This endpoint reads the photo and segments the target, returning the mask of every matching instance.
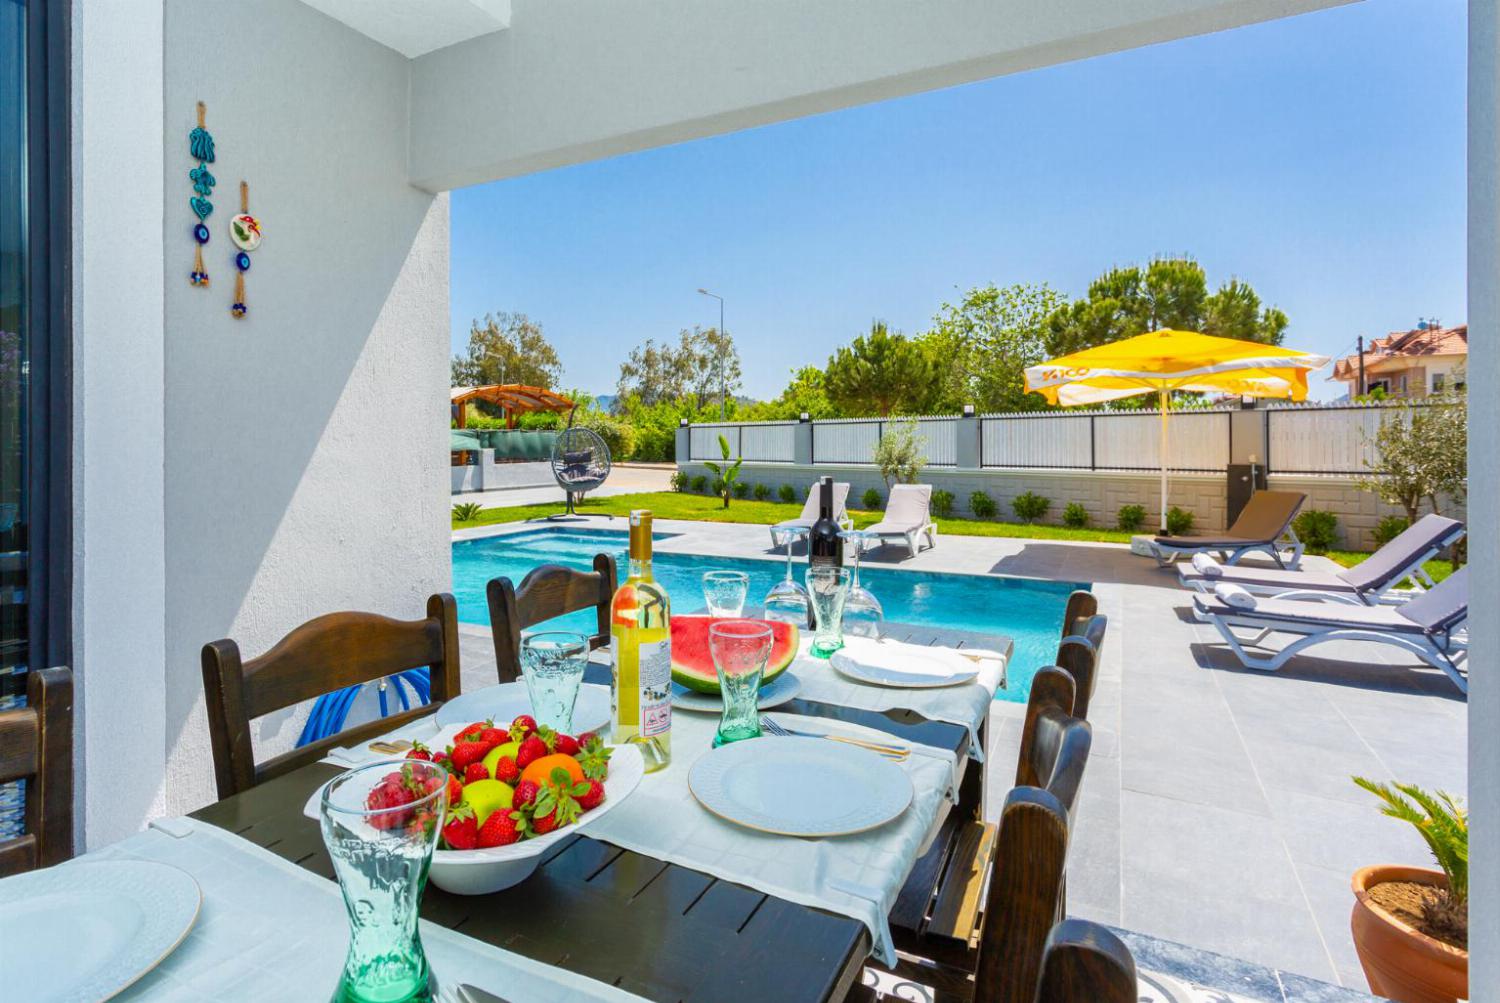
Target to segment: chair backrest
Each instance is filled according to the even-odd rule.
[[[1076,684],[1076,692],[1072,714],[1086,720],[1096,686],[1109,619],[1104,614],[1095,614],[1077,628],[1076,632],[1065,637],[1059,643],[1056,665],[1071,674]]]
[[[0,877],[61,863],[73,856],[72,674],[65,666],[27,673],[27,706],[0,712],[0,784],[25,779],[26,784],[22,835],[0,841]]]
[[[590,637],[590,648],[599,648],[609,643],[609,611],[617,580],[616,564],[612,556],[602,553],[594,556],[592,572],[585,572],[558,565],[542,565],[530,571],[517,588],[508,577],[489,580],[486,590],[499,682],[510,682],[521,678],[521,640],[523,631],[547,620],[590,607],[596,610],[596,633]]]
[[[1285,533],[1307,497],[1304,493],[1298,492],[1265,490],[1253,492],[1251,497],[1228,531],[1229,535],[1254,540],[1275,541]]]
[[[892,487],[882,521],[905,524],[922,524],[930,521],[930,507],[932,486],[928,484],[897,484]]]
[[[202,650],[202,665],[217,786],[221,799],[246,790],[259,783],[321,759],[330,749],[371,738],[430,712],[460,692],[460,661],[455,600],[447,593],[430,596],[423,620],[403,621],[368,612],[341,612],[322,615],[294,629],[263,655],[243,662],[237,642],[227,639],[208,643]],[[249,724],[254,718],[328,693],[419,667],[430,668],[430,703],[355,727],[257,764],[253,751]]]
[[[1044,947],[1040,978],[1034,1003],[1135,1003],[1140,998],[1135,963],[1126,945],[1105,927],[1085,920],[1072,919],[1060,922],[1051,931]]]
[[[1352,587],[1361,591],[1378,591],[1395,584],[1418,563],[1434,552],[1451,545],[1464,535],[1464,525],[1457,520],[1429,513],[1408,527],[1366,559],[1354,567],[1338,572],[1339,576]]]
[[[810,488],[802,510],[798,520],[812,522],[817,520],[820,514],[821,501],[820,482],[815,482]],[[852,485],[848,482],[839,482],[835,481],[833,485],[833,509],[832,516],[836,522],[846,517],[847,500]]]
[[[1060,638],[1064,638],[1072,634],[1080,633],[1084,625],[1080,623],[1097,614],[1098,610],[1097,596],[1089,590],[1080,589],[1072,592],[1067,601],[1060,631]]]
[[[1053,794],[1035,787],[1016,787],[1010,791],[1001,810],[975,970],[974,1003],[1012,1003],[1033,998],[1041,971],[1046,940],[1056,920],[1062,896],[1069,833],[1068,812]]]
[[[1439,632],[1451,629],[1468,618],[1469,590],[1467,582],[1468,566],[1456,570],[1448,577],[1423,594],[1396,607],[1397,612],[1429,632]]]
[[[1091,746],[1091,725],[1073,714],[1075,698],[1075,682],[1069,674],[1055,666],[1039,670],[1033,679],[1022,734],[1015,778],[1016,786],[1043,788],[1055,796],[1071,816]]]

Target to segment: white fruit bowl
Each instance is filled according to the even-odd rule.
[[[553,845],[578,833],[623,802],[638,786],[644,774],[644,762],[637,748],[627,745],[613,746],[605,786],[605,800],[596,808],[583,814],[571,825],[542,836],[505,846],[461,851],[439,849],[434,851],[429,878],[439,888],[455,894],[474,895],[491,893],[515,885],[529,876],[536,869],[544,852]],[[442,729],[423,743],[434,749],[445,749],[463,725],[454,725]],[[308,801],[304,813],[317,820],[321,786]]]

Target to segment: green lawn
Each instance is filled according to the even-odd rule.
[[[651,492],[625,495],[586,498],[579,507],[583,512],[626,516],[632,509],[647,508],[656,518],[767,525],[799,516],[801,504],[734,499],[726,510],[720,499],[697,494],[670,492]],[[1095,542],[1128,543],[1132,533],[1106,528],[1072,529],[1053,525],[1025,524],[965,518],[938,518],[939,534],[953,535]],[[451,522],[454,530],[536,518],[562,512],[562,503],[482,509],[475,520]],[[1330,551],[1326,556],[1347,568],[1365,559],[1369,554],[1347,551]],[[1438,582],[1450,574],[1453,566],[1446,560],[1433,560],[1426,564],[1427,573]],[[849,510],[858,528],[878,522],[881,512]]]

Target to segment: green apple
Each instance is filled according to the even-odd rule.
[[[497,746],[484,756],[482,762],[491,778],[495,776],[497,762],[503,757],[509,757],[514,761],[519,748],[519,743],[512,741]]]
[[[461,802],[470,805],[475,814],[477,823],[482,826],[486,820],[494,811],[511,808],[513,803],[513,789],[508,785],[495,779],[482,779],[471,782],[463,787]]]

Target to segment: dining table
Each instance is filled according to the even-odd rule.
[[[509,889],[485,895],[455,895],[429,884],[419,910],[425,920],[518,955],[590,978],[658,1003],[763,1003],[837,1003],[858,983],[875,946],[869,924],[848,915],[802,904],[582,833],[551,846],[532,875]],[[986,712],[969,723],[931,719],[901,705],[877,710],[797,697],[775,710],[875,730],[903,743],[928,747],[952,756],[957,780],[951,808],[937,822],[896,895],[886,920],[894,932],[918,930],[965,824],[981,816],[984,785],[982,754]],[[338,765],[322,762],[304,766],[191,813],[188,817],[229,832],[306,871],[333,882],[335,874],[318,825],[303,812],[310,795],[342,770]],[[1013,646],[1006,636],[888,622],[879,625],[879,637],[909,644],[981,650],[1008,658]],[[589,662],[584,682],[609,683],[608,653]]]

